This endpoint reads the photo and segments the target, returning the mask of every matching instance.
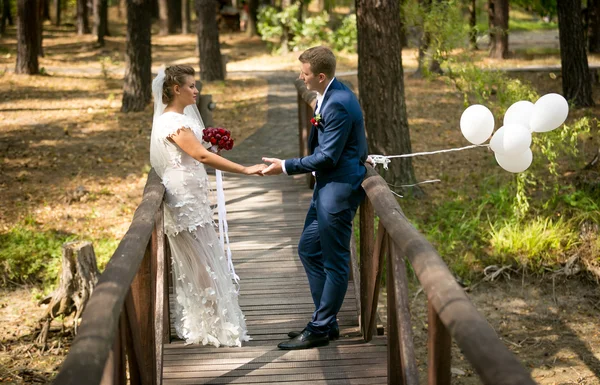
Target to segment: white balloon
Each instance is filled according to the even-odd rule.
[[[480,144],[486,141],[492,134],[494,127],[494,118],[492,112],[486,107],[482,105],[472,105],[465,110],[461,116],[460,123],[461,132],[468,141],[474,144]]]
[[[503,126],[495,132],[490,141],[490,148],[496,153],[507,155],[518,154],[523,152],[530,147],[532,140],[531,134],[527,127],[519,124],[509,124]]]
[[[533,157],[532,152],[528,147],[524,152],[516,154],[508,155],[497,153],[495,153],[495,157],[497,162],[503,169],[512,173],[519,173],[524,171],[529,168],[532,162]]]
[[[510,106],[507,110],[504,116],[504,125],[513,124],[520,124],[527,127],[529,130],[529,125],[532,113],[533,113],[534,105],[532,102],[526,101],[518,101]]]
[[[532,131],[537,132],[546,132],[554,130],[564,123],[568,115],[569,108],[568,103],[564,97],[555,93],[551,93],[543,96],[535,102],[529,125]]]

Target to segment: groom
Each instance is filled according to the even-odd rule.
[[[274,158],[262,158],[271,165],[263,171],[264,176],[284,173],[290,175],[313,172],[317,180],[298,248],[298,252],[306,272],[315,309],[311,320],[302,332],[289,332],[290,340],[280,343],[278,347],[285,350],[303,349],[327,345],[330,339],[338,339],[339,331],[336,316],[341,307],[348,286],[350,259],[350,243],[353,217],[364,195],[361,184],[366,171],[364,164],[367,157],[367,145],[361,108],[355,95],[335,78],[336,59],[333,53],[326,47],[314,47],[305,51],[299,58],[301,65],[301,77],[308,89],[317,92],[317,103],[309,140],[311,155],[301,158],[282,160]]]

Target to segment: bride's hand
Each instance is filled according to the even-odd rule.
[[[256,175],[263,176],[262,171],[263,170],[267,168],[267,164],[256,164],[256,165],[245,167],[244,172],[245,175]]]

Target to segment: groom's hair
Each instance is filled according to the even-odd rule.
[[[330,79],[334,77],[336,68],[336,58],[331,50],[323,46],[318,46],[307,49],[299,56],[299,60],[303,63],[309,63],[312,72],[316,75],[323,73]]]
[[[162,99],[163,103],[168,104],[174,99],[173,86],[178,85],[180,86],[184,84],[188,76],[195,76],[195,71],[191,66],[185,65],[173,65],[175,66],[170,66],[165,69],[165,79],[163,85],[162,95]]]

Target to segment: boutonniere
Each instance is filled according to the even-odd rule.
[[[316,126],[320,123],[322,119],[321,114],[317,114],[311,119],[311,123],[315,126]]]

